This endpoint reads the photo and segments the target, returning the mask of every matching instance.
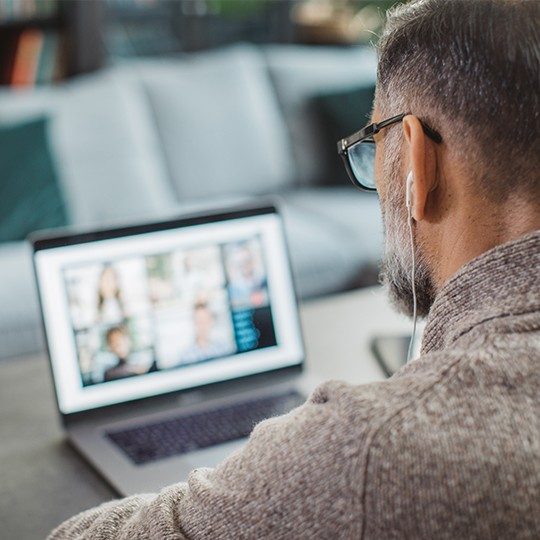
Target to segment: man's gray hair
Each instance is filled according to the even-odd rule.
[[[540,0],[419,0],[398,6],[389,11],[387,25],[379,43],[378,100],[385,114],[409,112],[418,116],[440,131],[444,139],[454,145],[476,172],[479,188],[490,197],[500,201],[515,190],[539,200],[540,196]]]

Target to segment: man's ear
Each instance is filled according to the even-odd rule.
[[[414,180],[411,196],[412,216],[416,222],[425,219],[429,193],[436,187],[436,154],[432,144],[425,134],[418,118],[413,115],[406,115],[403,120],[403,130],[405,141],[405,150],[409,164],[409,168],[412,172]]]

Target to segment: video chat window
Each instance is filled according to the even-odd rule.
[[[65,267],[63,273],[82,386],[87,386],[163,370],[173,369],[253,350],[276,345],[276,341],[269,298],[267,276],[260,235],[241,241],[146,255],[126,257],[108,261],[92,262]]]

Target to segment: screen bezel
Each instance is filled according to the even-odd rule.
[[[132,404],[148,404],[195,391],[203,391],[229,385],[233,386],[241,381],[254,380],[258,378],[273,376],[279,377],[287,373],[293,374],[302,372],[305,364],[305,346],[298,308],[298,299],[290,259],[290,251],[278,206],[273,202],[254,206],[245,206],[185,214],[170,220],[83,231],[73,232],[64,231],[52,232],[40,232],[32,234],[28,238],[33,250],[33,267],[41,318],[41,323],[45,339],[46,351],[53,384],[56,407],[64,424],[71,421],[98,415],[104,411],[121,410]],[[174,229],[264,215],[273,214],[280,218],[283,237],[287,258],[287,268],[294,292],[293,302],[296,309],[294,316],[298,330],[301,353],[300,361],[296,364],[233,378],[165,392],[152,396],[131,399],[118,403],[114,403],[76,412],[66,413],[61,410],[47,333],[35,255],[39,251],[55,248],[88,243]]]

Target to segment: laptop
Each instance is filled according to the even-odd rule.
[[[189,472],[197,467],[214,466],[243,445],[256,422],[287,412],[303,402],[311,385],[302,376],[304,350],[282,220],[274,204],[187,215],[170,221],[67,234],[42,234],[31,238],[35,272],[52,375],[59,414],[71,445],[122,495],[158,490],[166,485],[186,479]]]

